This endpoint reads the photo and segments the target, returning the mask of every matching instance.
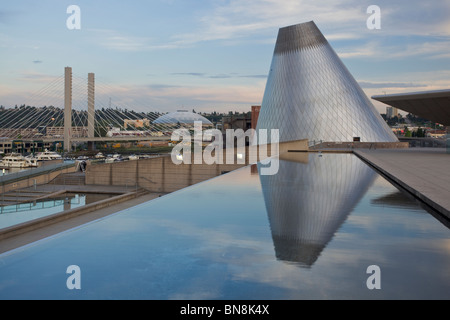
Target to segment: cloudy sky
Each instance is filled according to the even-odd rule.
[[[0,104],[8,107],[21,104],[62,106],[63,100],[60,84],[66,66],[72,66],[77,88],[84,92],[84,80],[89,72],[96,73],[97,103],[102,106],[111,104],[141,111],[169,111],[184,109],[208,112],[249,111],[252,105],[261,105],[278,29],[282,27],[313,20],[325,36],[369,97],[376,94],[445,89],[450,88],[450,0],[429,1],[293,0],[140,0],[127,1],[111,0],[38,0],[2,1],[0,8]],[[381,10],[381,29],[369,29],[366,23],[371,14],[366,11],[370,5],[377,5]],[[71,4],[80,7],[80,29],[68,29],[66,22],[72,16],[66,10]],[[374,101],[374,105],[384,114],[386,106]]]

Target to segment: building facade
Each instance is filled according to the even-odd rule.
[[[282,28],[279,31],[258,121],[257,129],[278,129],[280,142],[297,140],[345,142],[350,141],[373,142],[399,142],[380,115],[313,21],[309,22]]]

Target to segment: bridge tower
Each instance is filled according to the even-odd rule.
[[[94,128],[95,116],[95,74],[93,73],[89,73],[88,76],[88,138],[94,138],[95,136]],[[89,140],[88,145],[88,149],[90,150],[94,150],[94,142]]]
[[[69,152],[71,151],[71,140],[72,118],[72,67],[65,67],[64,101],[64,151]]]

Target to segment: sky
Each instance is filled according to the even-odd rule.
[[[72,67],[75,81],[74,95],[86,91],[87,73],[94,72],[96,79],[96,106],[117,106],[141,112],[157,111],[168,112],[182,109],[199,112],[251,111],[251,105],[261,105],[279,28],[313,20],[368,96],[450,88],[450,0],[429,1],[341,0],[148,0],[119,1],[115,0],[24,0],[8,1],[2,0],[0,8],[0,105],[11,107],[15,105],[63,105],[62,79],[66,65]],[[366,10],[371,4],[380,7],[380,29],[368,29],[367,22],[373,13]],[[79,7],[79,29],[68,28],[67,20],[73,24],[73,11],[66,11],[71,4]],[[385,113],[387,105],[371,100],[380,113]]]

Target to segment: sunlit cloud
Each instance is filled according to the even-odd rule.
[[[216,106],[229,106],[233,112],[236,108],[240,111],[248,111],[251,105],[260,105],[264,92],[265,82],[263,79],[256,84],[252,85],[233,85],[213,84],[209,85],[179,84],[164,84],[132,85],[128,86],[118,85],[110,85],[106,87],[100,87],[96,89],[96,104],[108,107],[110,97],[115,106],[122,107],[127,107],[137,111],[157,111],[164,112],[177,110],[182,106],[188,106],[198,111],[207,112],[211,111]]]

